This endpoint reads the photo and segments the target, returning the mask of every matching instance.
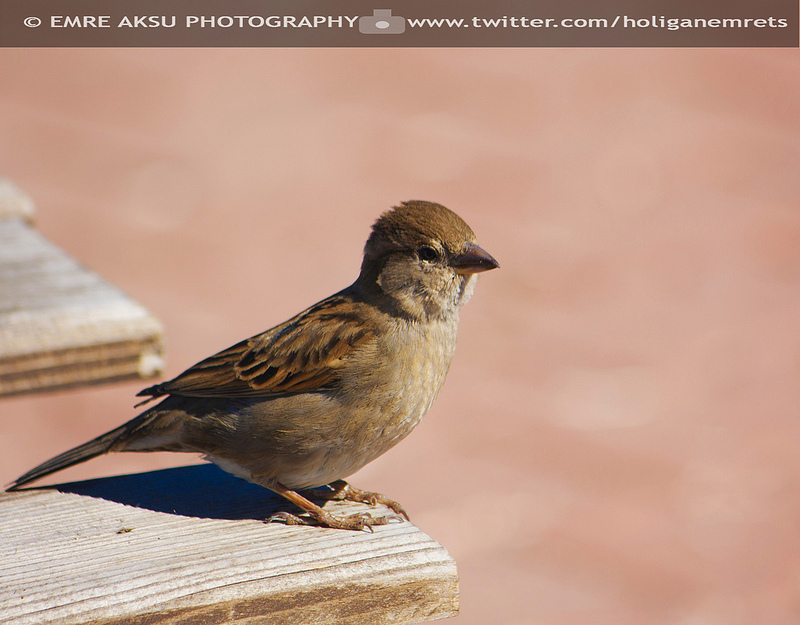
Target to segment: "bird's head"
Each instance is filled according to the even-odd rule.
[[[500,265],[490,254],[477,245],[474,232],[458,215],[439,204],[423,201],[408,201],[384,213],[375,223],[366,244],[359,282],[366,288],[378,288],[405,314],[413,318],[426,319],[444,316],[458,309],[469,300],[475,283],[475,274],[496,268]]]

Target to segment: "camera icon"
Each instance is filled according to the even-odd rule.
[[[405,18],[398,16],[392,16],[392,9],[373,9],[373,16],[365,16],[360,18],[358,23],[359,31],[364,34],[402,34],[405,30]]]

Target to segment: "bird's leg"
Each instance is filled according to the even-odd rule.
[[[304,510],[308,514],[308,519],[286,512],[279,512],[271,516],[267,521],[282,520],[288,525],[317,525],[337,529],[359,530],[368,529],[372,532],[372,525],[386,525],[390,520],[385,517],[373,517],[368,513],[355,514],[345,517],[337,517],[327,512],[299,493],[286,487],[272,478],[261,484],[277,493]]]
[[[397,502],[379,493],[371,492],[355,488],[344,480],[338,480],[328,484],[329,489],[313,489],[308,492],[319,498],[330,500],[343,500],[374,505],[381,504],[389,508],[398,515],[402,515],[406,520],[410,520],[408,515],[402,506]]]

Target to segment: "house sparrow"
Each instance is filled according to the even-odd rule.
[[[386,517],[376,518],[367,513],[339,517],[330,514],[308,498],[325,490],[331,498],[383,504],[408,518],[401,506],[386,497],[352,488],[343,480],[405,438],[427,412],[443,384],[454,352],[460,308],[470,299],[478,273],[499,267],[494,258],[476,244],[475,234],[463,220],[444,206],[426,201],[408,201],[384,213],[373,226],[365,246],[360,275],[352,285],[314,305],[284,323],[201,361],[172,380],[146,388],[137,395],[148,397],[136,407],[158,398],[165,398],[125,424],[44,463],[18,478],[7,490],[14,490],[59,470],[112,451],[158,451],[199,452],[226,471],[274,491],[304,510],[302,517],[279,512],[283,522],[357,530],[387,523]]]

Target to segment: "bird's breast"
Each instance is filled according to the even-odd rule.
[[[454,353],[456,338],[456,321],[448,323],[411,324],[400,331],[386,333],[382,338],[370,346],[371,354],[363,354],[363,360],[354,359],[343,376],[344,392],[352,401],[352,406],[345,416],[353,444],[358,447],[358,455],[368,456],[363,465],[383,453],[405,437],[420,421],[432,404],[444,383]]]

